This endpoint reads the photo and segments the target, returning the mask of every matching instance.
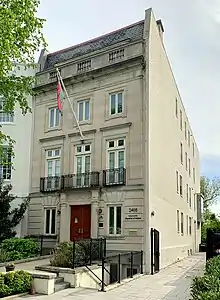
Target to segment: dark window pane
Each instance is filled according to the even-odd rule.
[[[116,232],[117,234],[121,234],[121,207],[117,207],[117,211],[115,212],[117,212],[116,219],[116,224],[117,228],[116,226]]]
[[[55,227],[56,217],[56,209],[52,209],[51,225],[51,234],[55,234],[55,229],[56,225]]]
[[[114,232],[114,207],[110,207],[109,210],[109,234],[113,234]]]
[[[46,210],[46,222],[45,233],[48,234],[50,233],[50,210]]]

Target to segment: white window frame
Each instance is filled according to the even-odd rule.
[[[44,234],[49,236],[53,236],[56,235],[57,226],[56,222],[57,224],[57,208],[55,207],[44,207]],[[47,224],[46,219],[48,209],[50,212],[50,220],[49,229],[49,233],[46,233],[46,222]],[[52,210],[55,210],[55,224],[54,233],[50,233],[52,232],[51,228],[52,230]]]
[[[192,217],[189,217],[189,235],[192,235]]]
[[[124,91],[119,91],[111,93],[109,95],[109,116],[113,116],[122,115],[124,112]],[[114,94],[115,96],[115,112],[113,115],[111,112],[111,98]],[[122,112],[118,112],[118,95],[121,94],[122,94]]]
[[[90,99],[83,99],[85,100],[81,100],[77,102],[77,117],[79,122],[86,122],[90,121],[91,117],[91,103]],[[79,118],[79,109],[81,102],[83,105],[83,118],[81,121]],[[85,109],[86,103],[89,103],[89,116],[87,120],[86,118],[86,112],[85,114],[86,110]]]
[[[116,157],[114,169],[115,169],[119,168],[118,153],[119,152],[123,150],[124,152],[124,169],[126,165],[126,140],[123,136],[122,138],[112,139],[107,141],[107,163],[107,169],[110,169],[109,164],[109,157],[111,152],[113,152],[117,155],[114,156]],[[123,146],[119,146],[118,144],[120,140],[123,140],[124,142]],[[114,147],[109,147],[109,143],[114,141]]]
[[[57,149],[48,149],[46,150],[45,165],[45,177],[47,177],[47,184],[46,189],[54,189],[58,188],[60,184],[61,170],[61,149],[59,148],[55,148]],[[49,161],[53,161],[53,167],[54,171],[52,175],[50,177],[48,174],[48,163]],[[59,175],[55,175],[55,161],[59,161],[58,160],[60,161],[60,170]],[[54,177],[58,176],[57,181],[56,179],[52,179]],[[57,151],[59,151],[59,155],[56,154]],[[48,154],[51,152],[51,155]],[[51,178],[51,181],[50,179]]]
[[[4,104],[6,101],[3,96],[0,96],[0,124],[13,124],[14,122],[14,112],[8,113],[10,112],[5,112],[4,109]],[[1,107],[2,105],[2,109]]]
[[[5,178],[2,176],[2,179],[5,181],[11,181],[12,177],[12,162],[13,156],[12,158],[12,153],[11,151],[11,155],[10,159],[11,161],[9,165],[8,160],[9,156],[8,156],[10,148],[12,148],[8,145],[3,145],[3,153],[4,151],[2,158],[2,163],[0,160],[0,167],[2,171],[2,175],[3,175],[3,170],[5,167],[6,171],[6,178]],[[1,174],[0,176],[1,178]],[[12,149],[11,150],[12,152]]]
[[[90,186],[91,176],[87,173],[91,173],[91,144],[89,143],[90,144],[76,145],[75,144],[75,148],[74,167],[74,172],[76,180],[77,181],[73,184],[76,186]],[[77,159],[78,157],[82,157],[82,171],[81,173],[77,173]],[[89,171],[86,172],[85,169],[85,157],[88,156],[89,156],[90,160],[90,167]],[[81,148],[81,152],[78,152],[79,147]],[[89,150],[86,150],[86,149],[89,145]]]
[[[51,177],[51,176],[48,176],[48,161],[53,161],[60,160],[60,173],[59,175],[55,175],[55,173],[55,171],[53,176],[52,174],[52,177],[55,176],[59,176],[61,175],[61,149],[59,148],[55,148],[57,149],[47,149],[46,152],[46,158],[45,173],[45,177]],[[52,156],[48,155],[50,151],[51,151]],[[59,155],[56,154],[56,151],[59,151]]]
[[[109,204],[107,207],[108,211],[107,213],[108,219],[107,217],[108,225],[107,223],[108,236],[122,236],[123,226],[123,215],[122,204]],[[113,207],[114,207],[114,226],[113,231],[115,232],[111,233],[110,234],[110,229],[109,225],[110,219],[110,208]],[[121,232],[119,233],[117,233],[117,225],[116,227],[117,221],[117,207],[120,207],[121,209]]]
[[[180,143],[180,156],[181,164],[183,164],[183,145],[181,141]]]
[[[61,117],[60,112],[59,112],[57,107],[50,107],[48,110],[48,128],[51,129],[55,129],[60,127]],[[51,120],[51,112],[54,111],[54,118],[52,126],[50,126]],[[58,119],[58,123],[56,126],[57,117]]]
[[[83,160],[82,167],[82,173],[85,173],[85,158],[86,156],[90,156],[90,168],[89,172],[91,172],[91,144],[86,144],[82,145],[75,145],[75,150],[74,167],[74,174],[77,174],[77,157],[82,157],[82,162]],[[81,152],[77,152],[77,148],[80,147],[81,147],[82,151]],[[89,146],[90,148],[89,152],[88,149],[86,152],[86,146]]]
[[[184,216],[183,212],[181,212],[180,217],[180,227],[181,235],[184,235]]]
[[[176,215],[177,219],[177,232],[179,235],[180,231],[180,212],[181,211],[177,210],[177,217]]]
[[[183,197],[183,178],[181,174],[179,177],[179,192],[181,197]]]

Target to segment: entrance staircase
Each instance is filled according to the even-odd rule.
[[[70,283],[66,282],[64,282],[64,278],[62,277],[58,277],[55,279],[54,292],[55,293],[62,290],[69,288],[70,288]]]

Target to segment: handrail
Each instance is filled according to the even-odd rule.
[[[102,281],[90,268],[86,265],[84,266],[97,278],[100,282],[101,285]],[[108,286],[104,283],[106,282],[103,282],[105,286]]]

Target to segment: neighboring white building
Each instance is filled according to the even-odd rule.
[[[16,202],[12,203],[13,206],[16,206],[21,203],[23,199],[29,195],[30,177],[30,160],[31,146],[32,124],[32,113],[27,113],[24,117],[19,106],[20,105],[16,105],[14,115],[12,115],[3,111],[4,107],[4,98],[0,96],[0,121],[1,129],[3,133],[10,136],[16,142],[14,146],[14,152],[15,156],[13,160],[13,167],[10,165],[11,159],[10,153],[7,154],[9,165],[0,166],[0,173],[3,178],[5,183],[9,183],[13,185],[12,193],[18,197]],[[30,76],[34,75],[34,69],[29,69],[25,70],[24,66],[18,64],[13,72],[17,75]],[[24,218],[20,225],[16,229],[18,236],[25,235],[27,231],[26,226],[26,218]],[[28,96],[28,101],[29,107],[32,107],[32,96]],[[6,151],[7,147],[8,146],[4,146]]]

